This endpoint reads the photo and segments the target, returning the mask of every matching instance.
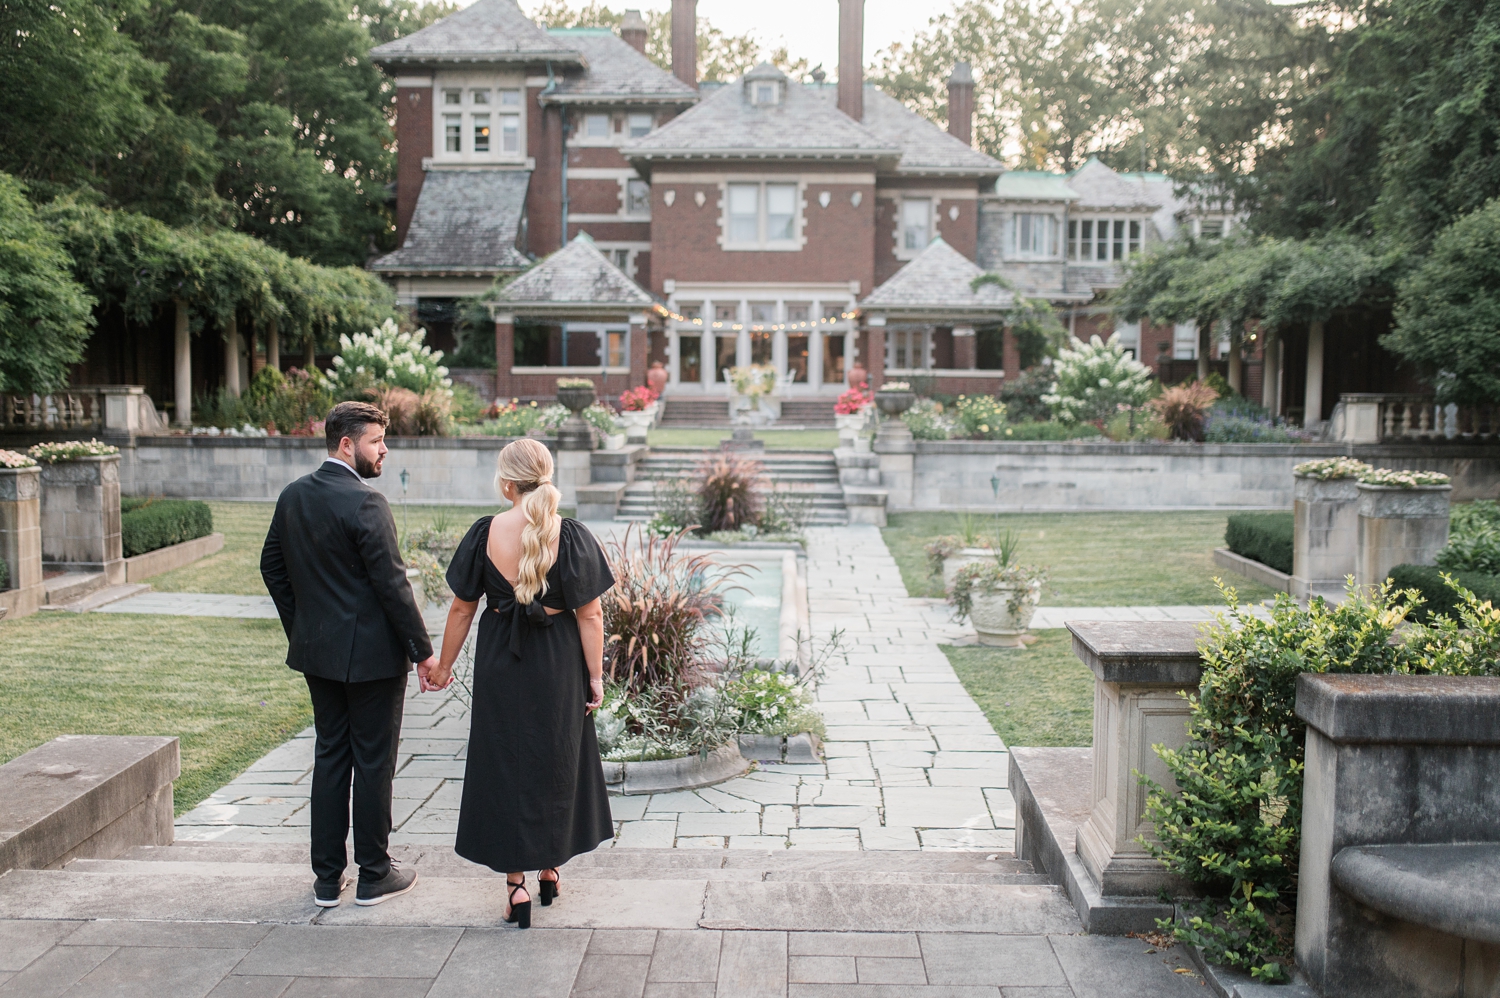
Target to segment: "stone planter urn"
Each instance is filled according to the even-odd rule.
[[[944,592],[951,590],[958,571],[966,565],[973,563],[991,560],[995,558],[995,553],[990,548],[974,547],[961,549],[957,554],[943,558],[942,573]]]
[[[586,387],[571,387],[557,386],[557,397],[560,404],[569,409],[570,413],[576,416],[593,404],[596,398],[595,387],[591,384]]]
[[[630,442],[646,443],[648,430],[654,425],[656,416],[654,403],[652,408],[638,411],[622,411],[619,417],[625,428],[624,433]]]
[[[1299,599],[1318,594],[1335,595],[1343,590],[1346,577],[1356,574],[1359,517],[1358,510],[1359,487],[1356,478],[1323,479],[1297,474],[1294,478],[1294,545],[1291,595]]]
[[[1040,598],[1041,582],[1032,582],[1023,586],[997,586],[994,590],[974,594],[970,619],[977,633],[979,644],[992,647],[1025,648],[1024,637]],[[1011,601],[1019,592],[1020,598],[1015,609],[1011,609]]]
[[[1384,582],[1392,568],[1400,564],[1433,565],[1438,552],[1447,545],[1452,485],[1406,487],[1359,484],[1358,488],[1358,534],[1356,580],[1360,586],[1377,586]]]
[[[627,445],[628,435],[624,432],[607,434],[604,439],[604,450],[616,451],[622,449]]]
[[[915,393],[909,390],[889,391],[885,389],[881,389],[874,394],[875,404],[880,411],[888,417],[896,418],[910,409],[917,399]]]
[[[569,409],[570,414],[558,431],[558,450],[585,451],[593,449],[593,430],[580,414],[592,405],[596,397],[594,387],[591,382],[588,386],[557,386],[558,402]]]

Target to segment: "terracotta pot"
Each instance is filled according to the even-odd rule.
[[[857,386],[868,381],[868,373],[861,363],[855,362],[849,371],[848,380],[848,384],[852,387]]]
[[[657,361],[652,364],[646,375],[647,385],[660,396],[668,380],[668,374],[661,362]]]

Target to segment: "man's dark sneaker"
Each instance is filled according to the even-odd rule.
[[[393,862],[390,871],[382,880],[371,882],[361,881],[358,886],[355,901],[357,905],[366,906],[378,904],[392,898],[406,893],[413,889],[417,881],[417,872],[399,869]]]
[[[345,875],[341,874],[336,878],[328,881],[322,880],[315,881],[315,904],[320,907],[330,908],[337,907],[340,903],[342,891],[350,884],[350,878]]]

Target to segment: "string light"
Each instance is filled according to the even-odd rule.
[[[690,318],[658,304],[655,308],[659,315],[676,323],[737,332],[747,330],[752,332],[809,330],[855,318],[860,314],[858,310],[842,312],[837,317],[829,317],[792,323],[781,323],[763,324],[727,323],[719,320],[707,321],[700,317]]]

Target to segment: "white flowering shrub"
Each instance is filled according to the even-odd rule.
[[[337,397],[356,397],[369,387],[404,388],[421,395],[436,389],[450,390],[452,383],[448,378],[448,369],[440,364],[444,354],[425,345],[425,330],[408,333],[401,333],[393,320],[388,320],[368,334],[340,335],[340,353],[333,359],[333,367],[325,372],[325,387]]]
[[[1150,369],[1127,354],[1115,334],[1106,342],[1096,335],[1086,344],[1073,337],[1070,348],[1062,350],[1053,366],[1055,380],[1049,392],[1041,396],[1041,401],[1052,409],[1054,418],[1063,423],[1088,422],[1112,419],[1123,406],[1135,408],[1144,404],[1152,395],[1154,379]]]

